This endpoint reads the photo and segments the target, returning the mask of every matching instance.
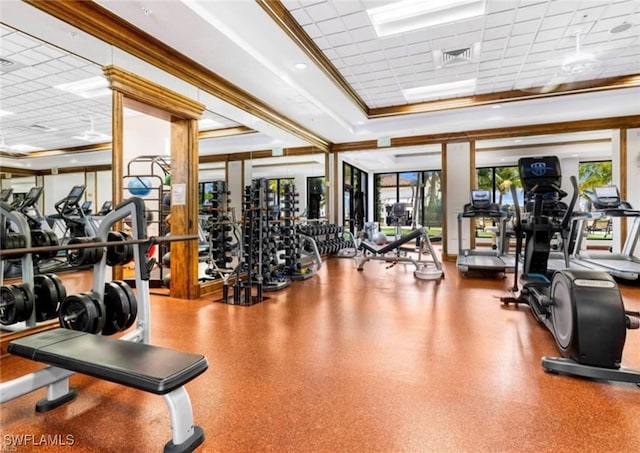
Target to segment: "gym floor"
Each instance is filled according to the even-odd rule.
[[[446,278],[441,283],[413,279],[411,267],[397,266],[387,270],[382,263],[371,262],[359,273],[350,259],[329,259],[317,276],[278,293],[268,293],[269,299],[250,308],[214,303],[215,295],[193,302],[152,295],[152,343],[206,355],[210,365],[206,372],[187,385],[196,423],[205,428],[205,443],[196,451],[209,452],[534,452],[637,452],[640,447],[640,389],[633,384],[603,383],[545,373],[539,364],[542,355],[558,356],[552,335],[532,318],[526,307],[505,307],[497,300],[512,283],[512,278],[460,277],[453,263],[445,263]],[[1,405],[2,443],[8,434],[73,436],[73,446],[46,447],[46,452],[159,452],[171,437],[168,411],[161,397],[75,374],[70,383],[80,391],[77,400],[46,414],[35,414],[33,405],[45,394],[42,390]],[[2,380],[12,379],[42,366],[14,356],[1,359]],[[640,331],[628,331],[623,365],[640,369]],[[89,272],[62,276],[69,292],[85,290],[91,285]],[[627,309],[640,310],[640,286],[621,286]],[[18,447],[17,451],[45,451],[40,447]]]

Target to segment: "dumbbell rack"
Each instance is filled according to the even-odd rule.
[[[212,212],[207,222],[208,230],[209,253],[208,260],[208,267],[205,272],[209,276],[214,279],[221,278],[225,271],[229,270],[228,265],[232,260],[231,255],[231,243],[232,239],[230,234],[232,230],[231,219],[228,213],[228,207],[230,203],[229,193],[225,181],[214,181],[213,186],[211,202],[212,206]]]
[[[320,255],[331,255],[336,253],[343,249],[347,248],[354,247],[353,241],[344,239],[344,232],[343,227],[333,224],[304,224],[299,227],[300,233],[310,237],[316,242]],[[304,251],[311,252],[308,245]]]
[[[305,280],[312,277],[313,273],[310,268],[303,266],[301,262],[302,254],[301,238],[297,230],[297,218],[295,213],[298,212],[297,206],[299,202],[297,198],[299,195],[295,190],[295,185],[291,184],[285,184],[283,192],[283,224],[281,228],[281,241],[283,245],[284,254],[279,257],[284,260],[284,272],[293,280]]]

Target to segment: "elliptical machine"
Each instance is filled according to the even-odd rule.
[[[561,174],[559,159],[554,156],[520,158],[518,163],[521,182],[526,197],[533,202],[533,210],[521,216],[517,197],[513,185],[512,192],[516,210],[516,223],[514,227],[516,238],[516,267],[513,293],[518,291],[517,268],[524,238],[524,268],[521,278],[522,288],[517,297],[500,298],[503,303],[527,304],[536,319],[542,323],[553,335],[563,358],[542,357],[542,366],[545,371],[602,380],[629,382],[640,386],[640,371],[621,367],[621,361],[627,330],[640,328],[640,312],[626,311],[617,285],[611,276],[604,272],[582,269],[568,269],[556,270],[551,279],[547,278],[547,264],[549,256],[551,239],[556,232],[566,235],[578,195],[577,179],[571,176],[573,191],[568,208],[560,220],[543,213],[543,201],[553,193],[561,199],[568,195],[560,188]]]

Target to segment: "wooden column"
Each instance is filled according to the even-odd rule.
[[[171,229],[171,235],[185,235],[198,234],[198,179],[192,175],[198,175],[198,128],[196,120],[173,120],[171,126],[171,176],[172,180]],[[194,241],[171,243],[171,293],[173,297],[192,299],[199,297],[198,272],[198,242]]]
[[[123,199],[123,168],[124,144],[123,139],[124,109],[124,97],[121,92],[114,90],[112,92],[112,191],[112,203],[115,208]],[[123,277],[123,267],[117,266],[112,269],[112,278],[120,281]]]

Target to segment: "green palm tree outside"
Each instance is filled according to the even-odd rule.
[[[499,192],[499,197],[498,204],[502,205],[502,202],[504,194],[510,191],[513,184],[516,188],[521,188],[522,186],[520,179],[519,171],[518,167],[500,167],[495,169],[496,187]]]

